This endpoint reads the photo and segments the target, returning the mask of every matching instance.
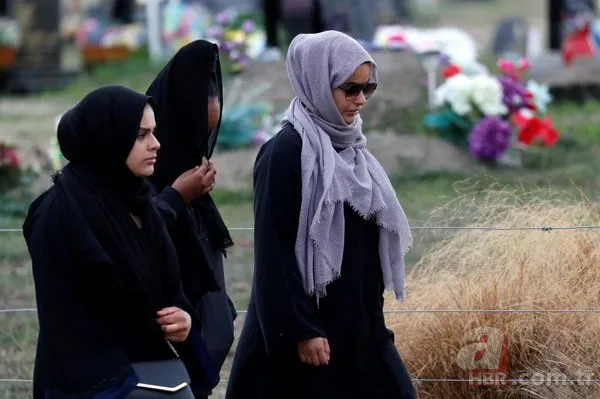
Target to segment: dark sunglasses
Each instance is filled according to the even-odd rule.
[[[349,101],[354,100],[361,92],[365,95],[365,99],[369,99],[373,94],[377,88],[377,83],[368,83],[364,84],[354,83],[345,83],[338,87],[338,88],[344,92],[346,100]]]

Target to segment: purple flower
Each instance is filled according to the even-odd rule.
[[[245,20],[242,25],[242,28],[243,32],[248,33],[250,33],[254,31],[255,27],[255,25],[253,21],[251,20]]]
[[[510,77],[506,76],[502,76],[498,78],[503,90],[503,102],[511,113],[518,111],[522,108],[525,107],[527,102],[526,89],[522,84]]]
[[[215,20],[218,24],[223,25],[229,23],[231,18],[231,13],[229,10],[225,10],[220,12],[215,16]]]
[[[489,116],[479,120],[472,129],[468,139],[470,152],[472,156],[488,160],[496,160],[504,154],[509,147],[511,136],[511,128],[509,124],[498,116]]]

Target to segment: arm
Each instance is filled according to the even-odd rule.
[[[28,217],[24,229],[24,234],[32,261],[40,329],[36,359],[35,389],[41,392],[49,399],[61,399],[77,393],[84,397],[121,398],[133,390],[138,380],[125,354],[112,338],[110,333],[92,310],[85,292],[92,294],[94,289],[103,289],[98,284],[79,278],[78,270],[111,267],[111,262],[101,250],[89,231],[76,223],[70,223],[75,215],[65,214],[61,201],[55,200],[41,205],[42,211]]]
[[[295,255],[295,245],[301,201],[301,174],[300,165],[301,141],[297,133],[282,131],[272,143],[263,146],[257,157],[254,175],[255,223],[255,298],[259,320],[264,334],[267,351],[273,353],[285,347],[296,347],[299,342],[318,337],[326,337],[325,332],[319,320],[315,304],[305,293]]]
[[[185,209],[186,205],[187,205],[182,196],[171,186],[166,186],[161,192],[154,197],[154,203],[167,227],[171,228],[175,223],[180,212]]]

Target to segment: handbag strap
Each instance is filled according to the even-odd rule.
[[[172,343],[167,339],[165,337],[165,340],[175,355],[175,356],[179,358],[180,356],[177,351],[174,347]]]

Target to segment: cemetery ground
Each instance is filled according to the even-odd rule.
[[[413,226],[429,225],[436,210],[467,193],[482,192],[491,188],[495,190],[530,189],[545,187],[575,200],[588,199],[594,203],[600,195],[600,128],[600,103],[591,102],[581,105],[553,103],[548,111],[562,135],[556,147],[535,149],[528,151],[524,168],[491,168],[480,166],[463,170],[439,170],[408,168],[391,173],[391,179]],[[121,83],[143,92],[159,70],[138,59],[126,63],[99,68],[92,73],[78,79],[62,92],[19,98],[0,97],[0,130],[2,137],[19,146],[46,149],[54,131],[55,117],[93,88],[109,83]],[[31,379],[37,333],[37,325],[35,312],[20,312],[0,313],[0,379]],[[0,232],[0,309],[35,308],[34,290],[28,253],[21,232]],[[239,310],[245,309],[251,284],[253,261],[252,230],[232,230],[235,245],[225,260],[228,290]],[[251,182],[242,187],[224,188],[217,186],[213,195],[228,225],[237,228],[251,228],[253,224]],[[24,213],[33,196],[38,194],[42,186],[34,185],[0,196],[0,228],[21,229]],[[422,113],[418,110],[386,115],[387,128],[398,134],[420,136],[430,134],[418,128]],[[409,255],[409,268],[417,264],[422,255],[443,237],[439,232],[418,230],[414,234],[415,244]],[[0,383],[0,398],[19,398],[30,397],[31,385],[28,381],[8,381]],[[462,220],[443,220],[436,214],[435,221],[452,225],[460,224]],[[222,383],[213,396],[219,399],[224,387]],[[239,328],[243,324],[244,314],[240,314],[236,323]],[[223,380],[228,376],[229,361],[222,373]],[[224,170],[229,165],[216,163],[217,170]],[[448,14],[460,18],[459,11]],[[480,7],[471,5],[476,11]]]
[[[550,112],[562,136],[557,147],[529,153],[524,169],[493,169],[480,167],[477,171],[436,171],[420,172],[416,170],[399,172],[391,176],[401,202],[405,208],[413,225],[426,225],[431,211],[468,191],[488,189],[492,185],[505,190],[518,187],[527,189],[546,186],[574,197],[584,194],[593,202],[600,193],[600,135],[598,127],[600,120],[600,104],[588,103],[582,106],[554,103]],[[46,94],[32,98],[4,98],[0,100],[0,127],[4,135],[21,145],[32,142],[42,145],[54,134],[54,118],[89,89],[108,82],[121,81],[141,91],[156,71],[140,69],[140,65],[126,65],[101,68],[90,76],[79,80],[61,94]],[[35,312],[0,313],[0,379],[31,379],[37,330]],[[21,232],[3,232],[0,241],[0,300],[2,309],[35,307],[34,291],[28,255]],[[229,292],[240,311],[246,307],[252,277],[252,230],[233,230],[235,246],[226,260],[226,269]],[[216,188],[214,196],[229,227],[245,228],[253,225],[250,181],[246,187],[233,190]],[[33,194],[18,190],[3,198],[0,207],[0,228],[20,228],[26,208]],[[419,261],[419,257],[441,237],[430,231],[415,231],[415,247],[410,253],[410,267]],[[29,393],[30,384],[26,382],[8,382],[0,385],[0,398],[20,398]],[[407,121],[397,120],[391,128],[401,129]],[[242,313],[236,323],[241,327],[244,317]],[[226,164],[216,164],[217,168],[227,168]],[[461,221],[446,221],[450,224]],[[228,375],[225,369],[223,379]]]

